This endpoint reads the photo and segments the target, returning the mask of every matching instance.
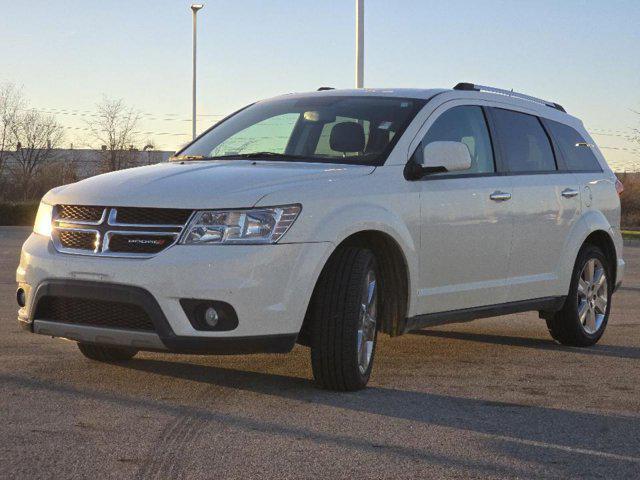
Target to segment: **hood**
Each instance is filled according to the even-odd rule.
[[[342,178],[366,175],[372,172],[376,167],[313,163],[237,160],[225,161],[195,162],[172,162],[124,170],[96,176],[51,190],[42,200],[49,204],[62,204],[175,208],[240,208],[253,206],[264,196],[279,189],[309,182],[333,182]]]

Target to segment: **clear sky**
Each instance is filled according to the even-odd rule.
[[[365,87],[451,87],[460,80],[514,89],[561,103],[571,113],[583,119],[601,147],[636,149],[631,151],[602,148],[609,161],[619,169],[640,165],[640,145],[624,138],[640,127],[640,117],[630,110],[640,110],[640,0],[547,0],[507,1],[365,0]],[[103,95],[119,98],[145,114],[139,128],[161,148],[172,149],[189,138],[191,71],[191,2],[179,0],[28,1],[0,0],[0,81],[12,81],[21,86],[33,107],[57,112],[56,119],[68,128],[67,141],[81,145],[87,139],[82,128]],[[287,92],[313,90],[320,86],[352,87],[354,79],[354,0],[204,0],[206,6],[199,14],[199,109],[201,130],[220,116],[254,100]]]

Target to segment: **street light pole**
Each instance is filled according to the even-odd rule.
[[[355,84],[356,88],[363,88],[364,66],[364,0],[356,0],[356,67]]]
[[[196,139],[196,54],[197,32],[197,12],[205,6],[202,4],[192,4],[191,9],[193,13],[193,56],[192,60],[193,62],[192,85],[192,139]]]

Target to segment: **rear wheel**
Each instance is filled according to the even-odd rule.
[[[555,340],[564,345],[575,346],[590,346],[596,343],[603,334],[607,324],[610,312],[612,288],[609,262],[603,252],[598,247],[591,245],[585,245],[580,252],[574,268],[569,294],[562,309],[546,321],[550,333]]]
[[[90,359],[103,362],[116,362],[129,360],[137,354],[138,350],[132,348],[104,346],[84,343],[78,343],[78,348],[84,356]]]
[[[369,379],[372,368],[377,338],[378,286],[379,281],[377,268],[374,256],[369,250],[353,247],[346,247],[335,253],[325,268],[316,290],[312,309],[311,354],[313,372],[316,383],[326,389],[342,391],[353,391],[365,387]]]

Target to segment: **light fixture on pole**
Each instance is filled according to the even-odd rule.
[[[356,61],[355,84],[355,88],[363,88],[364,64],[364,0],[356,0]]]
[[[192,138],[195,139],[196,137],[196,58],[197,28],[197,12],[204,7],[204,4],[192,4],[190,7],[193,13],[193,66],[192,89]]]

